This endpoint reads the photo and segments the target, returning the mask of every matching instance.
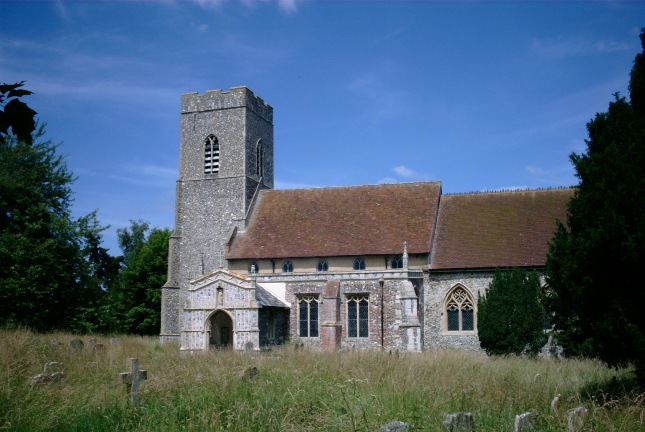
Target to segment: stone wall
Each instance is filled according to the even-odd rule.
[[[430,273],[429,278],[429,289],[425,292],[423,305],[425,322],[424,347],[448,347],[473,350],[481,350],[477,333],[477,300],[479,296],[484,294],[494,275],[494,271],[480,272],[465,272],[458,272]],[[475,309],[475,331],[457,332],[449,332],[446,327],[444,310],[446,298],[452,289],[459,285],[466,289],[472,297]]]

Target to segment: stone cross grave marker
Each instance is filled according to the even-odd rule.
[[[135,408],[138,405],[140,392],[139,390],[141,381],[147,380],[147,370],[139,370],[139,360],[136,358],[131,358],[129,359],[131,371],[119,373],[120,379],[122,383],[126,384],[130,394],[130,401]]]

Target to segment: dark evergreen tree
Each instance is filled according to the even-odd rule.
[[[586,153],[570,155],[579,180],[577,191],[569,204],[566,224],[560,223],[550,246],[547,259],[547,275],[548,287],[545,293],[545,304],[554,315],[554,322],[560,343],[567,354],[598,357],[612,366],[622,366],[633,362],[636,366],[639,382],[645,386],[645,315],[642,310],[645,300],[641,273],[645,267],[644,252],[645,234],[645,57],[642,51],[636,57],[631,74],[630,89],[631,102],[616,94],[606,113],[599,113],[587,125],[589,136]],[[640,35],[642,45],[645,50],[645,28]]]
[[[104,293],[99,266],[110,266],[95,254],[100,250],[100,229],[93,213],[77,221],[71,217],[72,189],[73,175],[68,169],[64,158],[57,153],[57,145],[48,140],[43,140],[44,130],[42,126],[36,129],[34,118],[35,112],[18,98],[32,93],[21,88],[22,83],[0,86],[0,325],[22,325],[38,330],[63,329],[81,331],[87,328],[95,306]]]
[[[530,353],[537,353],[547,340],[544,330],[545,314],[539,302],[540,284],[539,277],[536,272],[529,272],[519,269],[497,270],[493,279],[486,291],[485,295],[478,300],[478,333],[481,346],[488,354],[500,355]]]
[[[119,243],[123,251],[124,263],[114,290],[110,297],[118,313],[119,330],[128,333],[154,335],[159,334],[160,328],[161,294],[161,287],[166,281],[167,272],[168,246],[171,233],[169,229],[149,228],[149,223],[141,221],[131,221],[131,228],[118,230]]]

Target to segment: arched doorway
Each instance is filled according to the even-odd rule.
[[[217,348],[222,348],[231,347],[233,342],[233,325],[231,317],[226,312],[219,310],[213,314],[210,319],[210,329],[209,346]]]

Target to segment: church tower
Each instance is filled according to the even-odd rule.
[[[178,341],[182,328],[182,310],[190,281],[204,274],[225,266],[224,254],[226,241],[233,229],[244,230],[259,190],[273,188],[274,175],[273,128],[273,109],[246,87],[234,87],[227,91],[217,90],[208,91],[204,94],[190,93],[182,95],[179,179],[176,186],[175,229],[170,239],[168,273],[168,280],[162,289],[161,342]]]

